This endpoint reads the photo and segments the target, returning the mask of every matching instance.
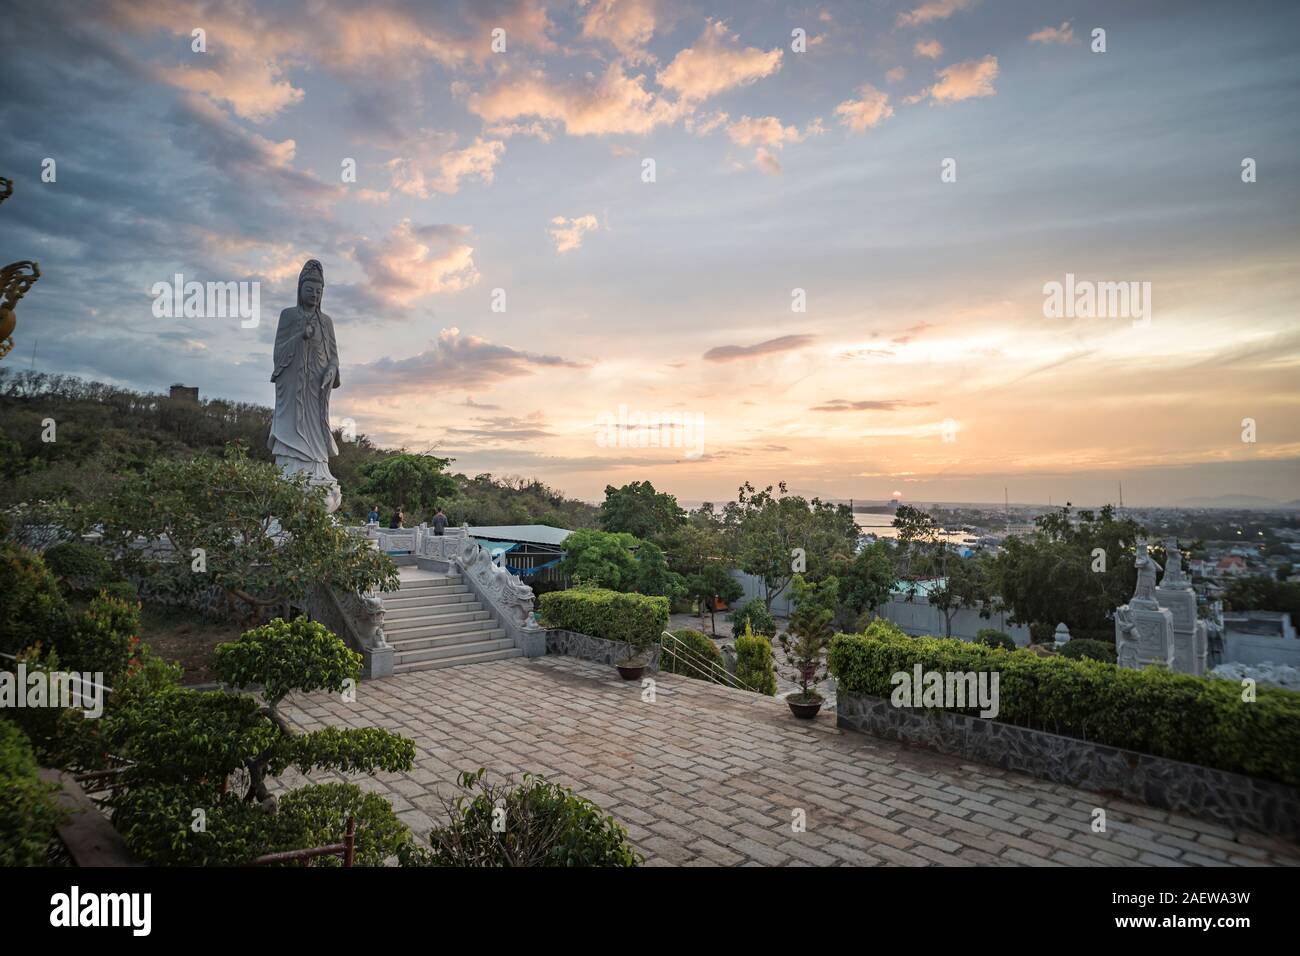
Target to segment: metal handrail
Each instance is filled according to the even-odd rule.
[[[662,631],[661,636],[661,647],[663,651],[693,670],[705,679],[731,687],[757,693],[754,689],[714,661],[705,658],[685,645],[682,641],[668,631]]]

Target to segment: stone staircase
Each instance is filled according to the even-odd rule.
[[[497,623],[493,616],[458,577],[403,566],[400,570],[400,590],[382,594],[384,609],[384,629],[387,641],[394,649],[394,674],[517,657],[524,653]]]

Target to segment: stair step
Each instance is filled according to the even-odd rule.
[[[456,621],[448,621],[443,618],[425,618],[397,621],[392,627],[385,623],[385,634],[389,643],[414,638],[440,636],[461,633],[471,633],[496,629],[494,620],[489,617],[474,620]]]
[[[461,578],[449,578],[441,580],[435,580],[417,579],[400,581],[398,593],[407,596],[429,594],[450,591],[454,592],[468,590],[468,587]]]
[[[422,611],[436,612],[446,609],[455,609],[479,603],[473,594],[469,594],[455,595],[445,598],[434,598],[418,600],[399,600],[384,599],[384,606],[386,613],[405,612],[397,616],[411,616],[413,611],[417,616]]]
[[[425,623],[447,623],[460,620],[482,620],[492,615],[476,601],[436,608],[418,608],[386,610],[384,619],[391,625],[399,628],[408,622],[415,620],[428,619]]]
[[[398,638],[389,637],[388,642],[396,652],[406,652],[438,647],[444,647],[504,638],[506,634],[505,628],[492,628],[487,630],[463,631],[437,636]]]
[[[490,640],[484,640],[413,650],[395,649],[394,664],[409,663],[427,660],[461,657],[473,654],[488,653],[513,648],[513,640],[503,637]]]
[[[523,655],[523,649],[514,647],[506,649],[456,657],[449,657],[394,665],[394,674],[425,670],[436,669],[519,657]]]

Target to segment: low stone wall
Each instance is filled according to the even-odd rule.
[[[612,666],[617,662],[627,657],[630,646],[624,642],[616,642],[563,629],[551,629],[546,631],[546,653],[551,654],[575,657]],[[656,642],[647,652],[648,670],[657,671],[659,666],[660,645]]]
[[[837,726],[1082,788],[1196,816],[1230,827],[1300,840],[1300,791],[1287,785],[990,720],[935,709],[918,711],[894,706],[887,698],[841,693],[837,697]]]

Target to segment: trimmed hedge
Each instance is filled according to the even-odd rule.
[[[1300,693],[1259,686],[1255,702],[1244,702],[1239,683],[1151,669],[1135,670],[1086,659],[1073,660],[1059,655],[1044,658],[1023,650],[1011,652],[950,639],[909,637],[885,622],[875,622],[864,635],[836,635],[828,661],[841,693],[891,697],[891,676],[898,671],[911,672],[918,663],[924,671],[1000,673],[998,721],[1297,786],[1300,782]],[[960,711],[975,716],[979,707]]]
[[[667,627],[669,618],[669,598],[593,588],[575,588],[543,594],[540,599],[541,622],[545,628],[568,630],[616,642],[624,642],[642,651],[656,642]]]
[[[771,643],[765,636],[746,633],[737,637],[735,643],[737,659],[736,677],[747,686],[759,693],[774,697],[777,688]]]
[[[724,661],[720,650],[706,635],[699,631],[687,628],[680,628],[671,632],[694,656],[701,657],[720,668],[724,668]],[[659,668],[662,673],[672,673],[712,682],[712,678],[700,672],[699,668],[664,651],[660,656]]]

